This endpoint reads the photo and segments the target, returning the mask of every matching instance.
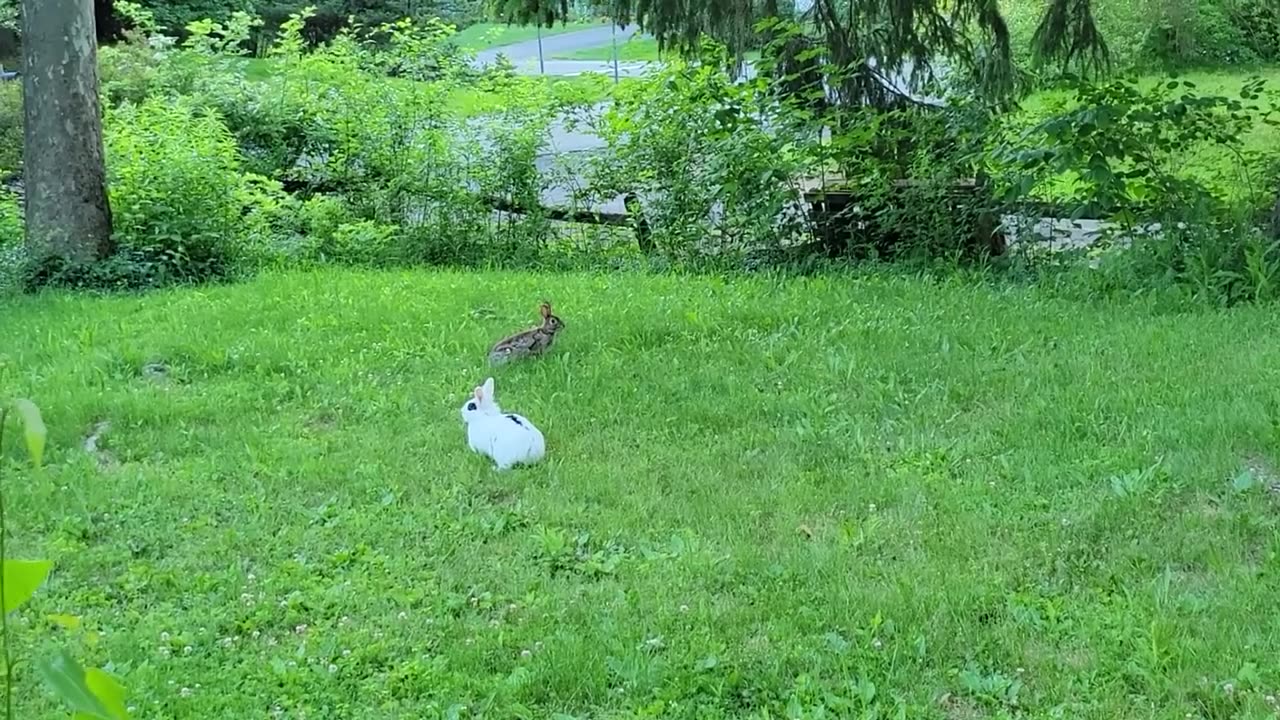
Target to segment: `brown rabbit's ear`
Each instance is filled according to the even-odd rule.
[[[552,313],[551,303],[547,301],[543,301],[540,306],[540,313],[544,319],[550,317]]]

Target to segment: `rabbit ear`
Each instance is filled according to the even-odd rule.
[[[552,308],[550,302],[546,301],[543,301],[540,306],[540,312],[541,316],[545,319],[550,317],[552,313]]]
[[[473,396],[477,402],[483,401],[484,394],[482,387],[476,387],[473,391]]]
[[[494,379],[490,377],[485,380],[485,381],[481,389],[484,395],[492,401],[494,398]]]

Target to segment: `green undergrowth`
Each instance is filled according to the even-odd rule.
[[[603,101],[611,95],[615,86],[611,77],[597,73],[587,73],[580,75],[568,77],[549,76],[532,78],[537,82],[545,83],[552,92],[553,97],[571,97],[582,102],[593,103]],[[506,109],[508,98],[477,83],[470,83],[451,88],[446,95],[447,107],[461,117],[466,117],[499,112]],[[267,82],[282,75],[277,62],[270,58],[244,58],[235,61],[246,80],[258,82]],[[408,86],[419,81],[407,78],[393,78],[380,80],[390,85]],[[318,88],[326,85],[326,78],[317,77],[313,79]]]
[[[0,387],[39,403],[51,432],[45,470],[7,488],[13,555],[50,557],[56,572],[14,623],[21,657],[50,612],[80,615],[96,641],[76,652],[121,674],[139,717],[629,717],[1105,717],[1110,718],[1267,717],[1280,683],[1280,542],[1273,462],[1280,451],[1280,335],[1273,307],[1171,314],[1144,303],[1077,304],[1036,291],[875,276],[779,280],[635,275],[327,272],[265,276],[249,284],[110,297],[52,294],[7,300],[0,324]],[[466,449],[457,407],[487,373],[483,354],[497,337],[531,323],[539,300],[549,298],[568,326],[548,358],[495,371],[500,404],[534,419],[549,438],[545,464],[500,475]],[[54,718],[26,668],[18,671],[20,717]]]

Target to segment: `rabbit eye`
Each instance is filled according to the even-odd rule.
[[[475,402],[469,402],[466,407],[467,411],[472,411],[476,410],[477,406]]]

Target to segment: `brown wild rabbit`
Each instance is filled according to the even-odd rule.
[[[543,321],[541,325],[510,336],[501,340],[493,346],[489,353],[489,362],[495,365],[502,364],[509,360],[542,355],[553,344],[556,334],[564,328],[564,324],[560,318],[552,314],[551,304],[545,301],[539,306]]]

